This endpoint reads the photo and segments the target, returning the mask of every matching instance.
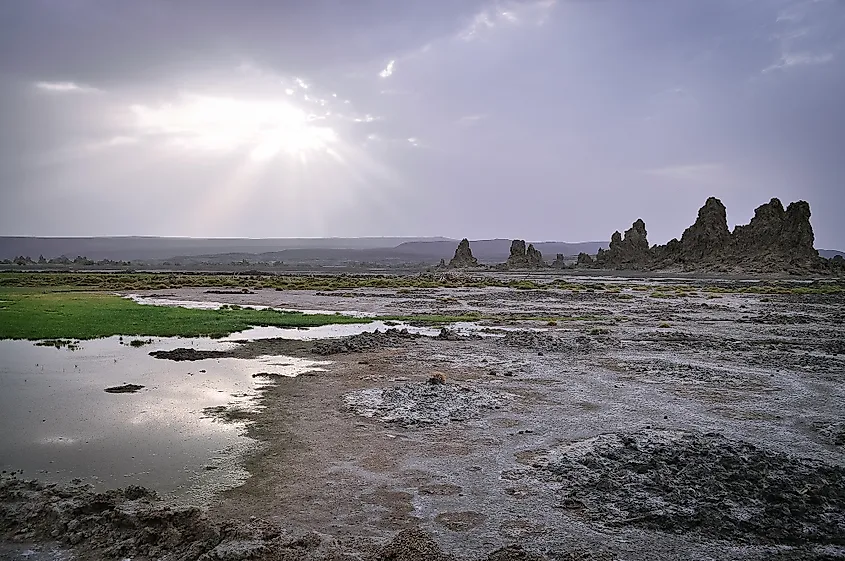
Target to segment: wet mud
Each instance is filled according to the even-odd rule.
[[[288,356],[332,361],[308,375],[292,377],[265,366],[249,372],[264,383],[253,409],[218,407],[204,412],[213,418],[246,422],[246,434],[262,445],[243,460],[250,477],[241,486],[220,492],[209,509],[190,514],[148,496],[130,500],[119,492],[105,512],[147,513],[169,508],[174,522],[155,522],[158,536],[174,535],[168,525],[187,537],[171,550],[165,541],[137,544],[146,523],[114,529],[109,547],[95,533],[110,524],[108,515],[94,523],[85,517],[70,533],[46,513],[31,518],[24,509],[70,501],[80,493],[84,502],[104,502],[85,491],[57,500],[58,489],[9,487],[1,493],[4,539],[20,544],[57,542],[84,557],[121,543],[128,549],[108,553],[113,558],[156,559],[511,559],[668,561],[845,559],[845,474],[845,345],[845,293],[813,294],[814,283],[781,283],[776,291],[754,293],[741,281],[632,279],[572,279],[572,286],[532,290],[482,288],[393,290],[361,289],[337,292],[255,290],[253,294],[212,295],[228,304],[347,311],[384,315],[477,314],[483,321],[425,333],[391,330],[318,340],[283,338],[233,341],[225,348],[160,347],[162,362]],[[200,289],[179,289],[170,297],[178,301],[209,300]],[[65,539],[85,530],[76,547]],[[444,383],[429,383],[439,373]]]

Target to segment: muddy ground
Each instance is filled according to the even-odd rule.
[[[279,377],[262,392],[258,412],[228,412],[252,420],[248,434],[262,442],[262,450],[245,461],[251,477],[243,486],[223,493],[208,513],[166,511],[145,492],[129,489],[106,497],[7,481],[0,490],[5,538],[28,543],[90,544],[78,552],[115,557],[179,559],[440,559],[443,555],[476,559],[682,559],[845,559],[845,342],[845,296],[838,294],[744,294],[706,291],[713,281],[646,281],[639,279],[578,290],[443,289],[431,290],[358,290],[339,293],[257,291],[253,294],[205,294],[201,288],[168,291],[169,298],[312,309],[398,314],[479,312],[486,317],[475,330],[426,338],[396,331],[329,342],[264,340],[248,343],[226,356],[277,354],[329,358],[325,372],[294,378]],[[201,358],[175,349],[160,360]],[[21,520],[25,508],[36,509],[32,519]]]

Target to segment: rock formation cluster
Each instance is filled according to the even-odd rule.
[[[463,238],[456,249],[454,257],[450,260],[449,265],[450,268],[457,268],[478,267],[478,260],[473,256],[468,239]]]
[[[513,240],[510,249],[510,254],[506,263],[507,268],[512,269],[539,268],[544,266],[544,264],[541,252],[534,247],[533,244],[529,244],[527,248],[525,240]]]
[[[594,263],[586,255],[578,257],[578,266],[622,270],[653,270],[657,269],[726,272],[794,273],[825,272],[837,268],[836,264],[821,258],[813,246],[814,236],[810,220],[810,207],[806,201],[792,202],[785,210],[780,200],[775,198],[755,210],[755,214],[749,224],[736,226],[733,232],[728,229],[725,205],[718,199],[711,196],[700,209],[695,223],[685,230],[680,240],[674,239],[662,246],[648,246],[646,225],[640,218],[622,235],[617,231],[612,235],[609,250],[599,250]]]

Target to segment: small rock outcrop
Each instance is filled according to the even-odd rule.
[[[711,256],[721,251],[729,243],[731,235],[727,223],[726,207],[720,200],[711,196],[699,210],[696,222],[684,231],[680,241],[680,249],[683,260],[693,262],[706,260]]]
[[[511,246],[509,256],[506,263],[509,268],[527,268],[526,244],[524,240],[513,240]]]
[[[576,266],[581,267],[589,267],[593,266],[594,262],[592,256],[584,252],[578,254]]]
[[[653,256],[648,244],[646,227],[643,219],[639,219],[633,223],[631,228],[625,232],[624,237],[617,231],[612,235],[608,250],[599,249],[596,260],[596,265],[602,268],[623,269],[640,269],[646,267],[651,263]]]
[[[557,269],[563,269],[567,267],[564,254],[557,253],[555,259],[551,266]]]
[[[539,268],[545,265],[542,257],[542,253],[533,246],[533,244],[529,244],[526,252],[526,256],[529,268]]]
[[[533,244],[529,244],[527,248],[525,240],[513,240],[510,249],[510,254],[506,263],[507,268],[512,269],[539,268],[545,265],[540,251],[534,248]]]
[[[449,262],[449,268],[457,268],[478,267],[478,260],[473,256],[468,239],[464,238],[459,244],[456,249],[454,257]]]

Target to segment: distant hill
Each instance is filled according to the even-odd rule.
[[[0,259],[12,259],[21,255],[37,259],[42,255],[46,258],[85,256],[93,260],[107,259],[141,261],[153,263],[168,261],[187,264],[206,263],[229,263],[245,259],[249,261],[307,263],[371,262],[436,263],[441,259],[450,260],[459,241],[441,237],[419,238],[387,237],[375,238],[293,238],[271,239],[222,238],[216,239],[151,237],[96,237],[74,238],[18,237],[0,237]],[[600,247],[608,247],[602,242],[565,243],[561,242],[534,242],[535,246],[549,262],[559,253],[572,257],[583,251],[594,255]],[[502,263],[508,258],[511,240],[505,239],[471,241],[473,254],[483,263]]]
[[[818,251],[820,256],[829,259],[839,255],[845,258],[845,252],[840,251],[836,250],[820,249]]]
[[[48,259],[65,255],[71,258],[81,255],[96,260],[106,259],[123,260],[162,260],[177,256],[190,256],[235,253],[251,254],[292,249],[349,249],[353,250],[395,247],[405,242],[428,241],[438,242],[449,239],[440,237],[374,237],[352,238],[290,238],[268,239],[226,238],[126,237],[0,237],[0,259],[12,259],[20,255],[29,256],[36,260],[41,254]]]

